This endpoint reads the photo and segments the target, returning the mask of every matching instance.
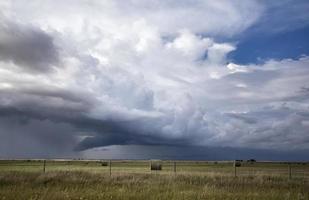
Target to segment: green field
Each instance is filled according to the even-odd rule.
[[[110,167],[108,161],[48,160],[45,164],[45,173],[44,170],[44,162],[41,160],[2,160],[0,163],[0,200],[5,199],[263,199],[267,200],[276,199],[280,200],[289,199],[309,199],[309,163],[285,163],[263,162],[250,163],[242,162],[240,167],[236,167],[236,178],[235,175],[235,169],[232,162],[181,161],[159,161],[162,166],[162,171],[150,171],[150,161],[135,161],[113,160]]]

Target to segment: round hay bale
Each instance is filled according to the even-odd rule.
[[[158,163],[151,163],[151,170],[162,170],[162,164]]]

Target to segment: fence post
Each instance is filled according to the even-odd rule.
[[[234,169],[234,177],[237,177],[236,164],[236,160],[234,160],[234,165],[233,163]]]
[[[174,174],[176,174],[176,161],[174,161]]]
[[[112,165],[111,167],[112,163],[110,159],[109,161],[109,174],[111,177],[111,169]]]
[[[150,173],[152,173],[151,166],[152,168],[152,160],[150,160],[149,165]]]
[[[43,171],[45,174],[46,168],[46,160],[43,160]]]
[[[291,165],[289,162],[288,166],[289,180],[292,178],[292,174]]]

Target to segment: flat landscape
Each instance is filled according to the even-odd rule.
[[[1,160],[0,165],[0,199],[123,199],[263,199],[267,200],[276,199],[309,199],[309,163],[257,162],[240,162],[241,166],[234,168],[233,162],[195,161],[148,161],[112,160],[110,166],[110,161],[88,160],[46,160],[44,168],[44,160]],[[162,166],[162,170],[150,170],[151,163],[157,163]]]

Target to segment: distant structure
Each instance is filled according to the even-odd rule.
[[[235,160],[234,163],[234,167],[240,167],[241,166],[241,162],[243,161],[239,160]]]
[[[151,160],[150,163],[150,169],[153,170],[162,170],[162,165],[160,160]]]
[[[247,160],[247,163],[251,163],[252,164],[256,162],[256,160],[254,159],[251,159]]]

